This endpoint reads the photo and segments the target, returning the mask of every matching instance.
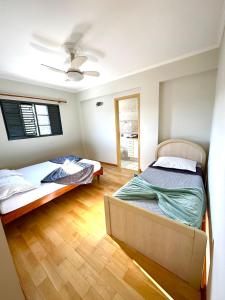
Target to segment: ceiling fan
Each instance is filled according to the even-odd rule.
[[[56,72],[64,74],[67,76],[67,81],[78,81],[82,80],[85,76],[91,76],[96,77],[100,76],[100,73],[96,71],[82,71],[79,69],[88,59],[88,57],[83,55],[77,55],[77,51],[74,47],[74,43],[66,43],[64,46],[67,53],[68,51],[70,58],[70,66],[67,71],[62,70],[43,64],[40,65],[55,72]]]

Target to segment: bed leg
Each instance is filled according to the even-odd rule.
[[[100,175],[97,175],[97,181],[99,184],[100,180]]]

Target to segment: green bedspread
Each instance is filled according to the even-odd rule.
[[[199,188],[187,188],[169,189],[158,187],[152,185],[146,181],[139,177],[135,177],[116,192],[114,196],[123,200],[145,200],[158,199],[158,205],[165,215],[172,219],[179,221],[184,224],[189,225],[193,227],[201,228],[202,218],[205,212],[205,198],[204,191]]]

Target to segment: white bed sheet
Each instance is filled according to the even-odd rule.
[[[65,185],[54,183],[41,183],[42,179],[55,169],[62,165],[52,163],[48,161],[42,163],[19,169],[17,171],[24,175],[25,179],[32,183],[33,185],[38,186],[36,189],[23,193],[15,195],[7,199],[0,202],[0,213],[5,214],[24,206],[36,200],[57,190],[65,186]],[[101,166],[100,162],[84,159],[79,162],[89,163],[94,165],[94,172],[100,170]]]

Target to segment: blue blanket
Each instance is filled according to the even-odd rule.
[[[168,189],[155,186],[152,185],[138,176],[134,178],[116,192],[114,196],[119,198],[123,200],[140,200],[147,199],[150,201],[154,199],[158,199],[158,205],[165,215],[172,219],[177,220],[184,224],[189,225],[193,227],[201,228],[202,220],[206,207],[205,202],[204,191],[200,188],[188,188]]]
[[[81,184],[88,184],[92,182],[93,178],[94,169],[94,165],[80,162],[76,162],[72,160],[70,163],[75,164],[81,168],[82,169],[77,172],[72,174],[66,170],[68,169],[63,167],[63,166],[58,168],[54,170],[41,180],[42,183],[47,183],[54,182],[60,184],[68,185]],[[69,159],[65,159],[64,162],[67,160]],[[63,159],[60,160],[63,161]]]
[[[57,157],[51,160],[48,161],[59,164],[64,164],[66,160],[67,161],[73,162],[75,163],[81,160],[82,160],[82,158],[78,156],[72,155],[65,155],[67,156],[63,156]]]

